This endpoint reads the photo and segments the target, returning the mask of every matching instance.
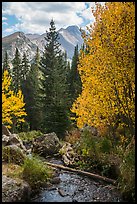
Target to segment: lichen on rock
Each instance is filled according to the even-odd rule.
[[[5,175],[3,175],[2,178],[2,202],[24,202],[28,200],[29,198],[30,200],[31,189],[28,183],[20,179],[16,179],[10,178]]]

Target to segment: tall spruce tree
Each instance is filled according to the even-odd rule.
[[[31,65],[30,71],[29,71],[24,80],[24,82],[22,85],[23,93],[24,95],[25,107],[27,114],[26,120],[30,127],[30,130],[41,130],[42,111],[41,103],[40,88],[40,82],[39,78],[40,74],[39,66],[40,60],[39,50],[37,47],[36,55],[34,59],[34,61]]]
[[[22,60],[21,65],[21,83],[23,83],[25,81],[30,70],[30,64],[25,52],[24,51]]]
[[[5,51],[4,61],[3,62],[2,73],[4,73],[5,69],[6,71],[7,69],[9,74],[10,72],[9,59],[7,51]]]
[[[71,100],[71,106],[72,104],[77,97],[78,97],[81,92],[82,86],[80,76],[78,70],[79,53],[78,48],[78,44],[75,48],[74,53],[72,60],[71,69],[70,68],[69,79],[69,88]]]
[[[41,70],[43,74],[43,78],[42,81],[44,93],[43,100],[43,111],[44,115],[43,122],[43,126],[46,132],[54,132],[60,137],[62,136],[69,125],[68,109],[67,102],[68,99],[67,94],[67,63],[66,63],[64,54],[61,53],[60,46],[59,41],[58,43],[59,38],[58,34],[56,30],[55,24],[53,20],[51,20],[50,24],[49,33],[47,30],[47,34],[45,38],[46,42],[45,51],[42,58],[41,59]]]
[[[13,67],[12,72],[12,83],[14,92],[17,93],[20,87],[21,77],[21,59],[20,54],[18,48],[17,49],[16,47],[15,56],[12,62]]]

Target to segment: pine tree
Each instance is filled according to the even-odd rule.
[[[24,95],[25,103],[26,103],[25,107],[27,114],[27,119],[26,119],[29,124],[30,128],[30,130],[39,130],[41,129],[42,111],[41,105],[40,86],[40,82],[39,78],[40,74],[39,66],[40,58],[39,54],[39,50],[37,47],[36,55],[32,64],[29,72],[25,79],[23,85],[22,83],[22,87]]]
[[[63,135],[63,134],[69,123],[68,115],[67,102],[68,97],[67,96],[67,65],[65,60],[65,56],[61,53],[60,47],[58,34],[56,31],[55,24],[53,20],[51,20],[50,25],[51,26],[49,30],[45,39],[47,43],[45,47],[45,51],[43,56],[41,60],[41,70],[43,74],[42,84],[43,84],[44,95],[43,100],[44,104],[43,108],[44,116],[43,125],[47,132],[53,132],[53,131],[59,135]]]
[[[30,69],[30,64],[28,59],[24,51],[22,60],[21,65],[21,82],[23,83],[24,80],[26,80],[28,74]]]
[[[16,48],[15,55],[15,56],[12,62],[13,67],[12,72],[12,77],[13,81],[12,84],[14,92],[17,93],[20,87],[21,77],[21,59],[20,54],[18,50],[18,48]]]
[[[5,51],[5,55],[3,63],[2,72],[3,74],[6,69],[10,74],[10,72],[9,59],[7,51]]]
[[[75,48],[74,53],[72,60],[72,61],[69,77],[69,85],[71,100],[71,106],[72,104],[79,95],[81,92],[81,81],[80,76],[78,70],[79,53],[78,48],[78,44]]]

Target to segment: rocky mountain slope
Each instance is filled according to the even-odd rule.
[[[41,56],[42,55],[46,41],[44,37],[46,36],[46,33],[42,34],[43,35],[35,34],[30,34],[32,33],[26,34],[22,32],[16,32],[12,34],[3,38],[2,39],[2,60],[5,52],[6,51],[7,51],[10,59],[13,59],[15,52],[16,47],[18,48],[21,54],[22,57],[24,51],[25,52],[26,52],[29,59],[30,60],[32,60],[36,52],[37,45],[39,48]],[[83,43],[83,39],[82,39],[80,30],[79,30],[78,26],[68,26],[66,29],[62,28],[58,30],[59,36],[59,42],[61,45],[61,47],[60,47],[62,50],[67,52],[68,59],[72,59],[72,57],[74,53],[74,48],[78,43],[79,49]]]

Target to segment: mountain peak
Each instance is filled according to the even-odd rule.
[[[70,25],[72,26],[68,26],[67,29],[78,29],[80,28],[76,25]]]
[[[22,31],[18,31],[16,32],[15,32],[9,35],[4,37],[3,39],[10,38],[15,38],[19,36],[24,36],[25,35]]]
[[[23,32],[19,31],[17,32],[16,32],[7,36],[3,37],[2,39],[2,43],[10,43],[17,40],[17,38],[21,38],[19,37],[24,38],[25,34]]]
[[[68,31],[72,33],[78,33],[79,35],[80,31],[80,30],[78,26],[74,25],[70,26],[69,26],[65,29]]]

